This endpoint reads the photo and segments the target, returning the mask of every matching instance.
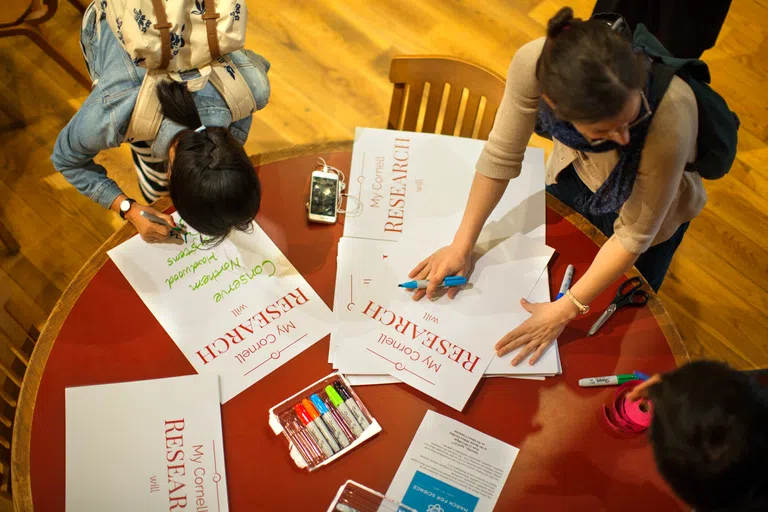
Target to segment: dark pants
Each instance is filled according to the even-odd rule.
[[[611,12],[622,14],[633,31],[638,23],[643,23],[673,56],[680,58],[699,58],[704,51],[714,46],[732,0],[710,0],[705,2],[698,0],[598,0],[592,14]]]
[[[614,223],[618,217],[617,213],[593,215],[587,211],[586,205],[593,194],[578,176],[573,166],[569,166],[559,174],[557,183],[546,187],[548,192],[579,213],[608,237],[614,235]],[[673,255],[681,242],[690,222],[686,222],[680,226],[670,239],[659,244],[652,246],[637,259],[635,266],[654,290],[658,291],[669,268]]]

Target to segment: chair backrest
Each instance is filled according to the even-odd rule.
[[[4,0],[0,12],[0,28],[11,27],[27,22],[33,24],[40,24],[50,19],[56,12],[58,5],[58,0]]]
[[[392,60],[389,79],[394,86],[387,129],[444,134],[486,140],[490,132],[505,89],[505,81],[503,77],[487,69],[456,58],[443,56],[397,56]]]
[[[7,2],[3,2],[3,7],[0,11],[0,26],[5,25],[20,23],[28,12],[32,10],[33,0],[11,0]]]
[[[10,289],[7,276],[0,274],[0,498],[7,497],[11,494],[10,475],[10,455],[13,425],[19,392],[29,363],[29,359],[36,341],[37,333],[35,327],[23,325],[9,309]]]

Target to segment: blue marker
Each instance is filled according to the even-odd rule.
[[[646,381],[650,379],[650,378],[648,375],[638,371],[634,371],[633,373],[637,379],[644,381]]]
[[[450,276],[445,278],[443,282],[438,286],[443,287],[453,287],[465,285],[467,284],[467,279],[462,276]],[[413,280],[398,285],[399,287],[410,290],[419,289],[425,289],[430,282],[427,280]]]
[[[350,443],[346,435],[337,421],[333,416],[327,406],[317,394],[310,395],[310,400],[325,423],[333,436],[338,442],[341,445],[342,449],[347,447]]]
[[[558,294],[555,300],[558,300],[565,295],[566,291],[570,288],[570,286],[575,270],[573,266],[569,264],[565,274]]]

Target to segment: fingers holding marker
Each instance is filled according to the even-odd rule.
[[[444,277],[442,271],[434,272],[427,276],[428,283],[426,289],[426,295],[429,300],[433,300],[438,287],[442,282]]]
[[[431,256],[422,261],[415,267],[411,271],[408,275],[409,278],[418,280],[419,279],[423,279],[429,269],[428,269],[430,262]]]
[[[157,224],[154,224],[153,227],[154,232],[161,238],[164,239],[168,237],[171,233],[171,227],[169,226],[165,226]]]
[[[459,286],[453,286],[449,288],[447,294],[448,298],[452,300],[456,297],[458,293],[465,285],[461,285]],[[466,273],[465,268],[454,274],[458,277],[465,277]]]
[[[162,213],[153,209],[152,213],[166,221],[171,227],[176,227],[176,224],[172,216],[164,213]]]

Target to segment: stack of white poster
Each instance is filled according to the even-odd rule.
[[[362,204],[362,214],[345,218],[344,238],[340,241],[334,310],[338,320],[331,342],[330,361],[356,384],[385,383],[397,378],[460,410],[483,375],[541,378],[561,372],[556,343],[536,365],[522,364],[512,368],[510,362],[515,353],[496,358],[493,345],[530,315],[518,304],[521,297],[549,300],[546,266],[554,251],[545,245],[545,207],[543,150],[528,148],[520,177],[513,180],[480,235],[470,285],[453,301],[442,295],[437,300],[413,302],[409,293],[397,287],[418,261],[450,242],[460,222],[474,174],[474,168],[483,145],[481,141],[437,135],[359,128],[356,133],[350,178],[350,194]]]
[[[216,375],[193,376],[72,388],[66,389],[66,511],[122,511],[215,510],[224,512],[229,509],[223,447],[219,398],[219,379]]]
[[[328,334],[332,329],[333,314],[323,301],[261,228],[254,221],[251,232],[234,232],[220,244],[212,247],[205,244],[199,234],[189,233],[183,245],[163,244],[148,244],[136,236],[110,251],[109,255],[149,309],[187,358],[198,373],[212,373],[221,377],[221,402],[226,402]],[[174,215],[175,221],[183,225],[178,215]]]

